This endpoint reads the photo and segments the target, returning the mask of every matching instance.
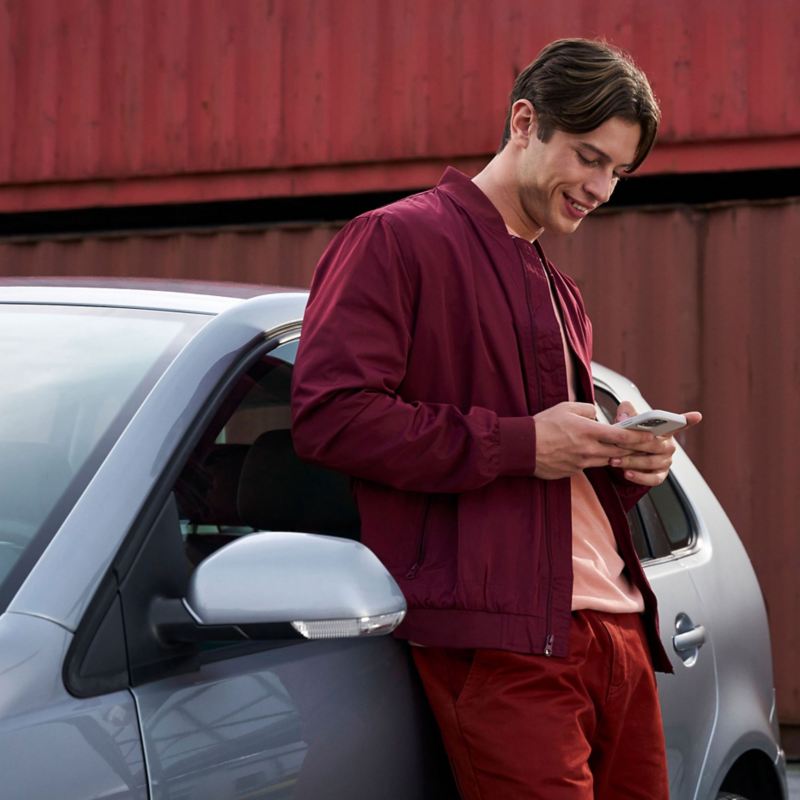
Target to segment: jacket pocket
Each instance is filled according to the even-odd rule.
[[[427,526],[431,503],[431,498],[427,497],[423,505],[421,521],[419,527],[419,532],[415,559],[406,573],[406,578],[410,580],[416,578],[419,570],[424,563],[427,533]]]
[[[361,541],[373,552],[396,579],[404,579],[413,565],[420,561],[420,554],[425,552],[425,531],[430,494],[403,492],[390,487],[361,480],[354,483],[361,520]]]

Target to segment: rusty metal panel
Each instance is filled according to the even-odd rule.
[[[715,399],[715,416],[704,432],[707,461],[713,461],[714,486],[733,515],[761,579],[769,611],[773,640],[779,653],[775,666],[782,721],[800,726],[800,584],[797,579],[800,560],[798,476],[800,472],[800,417],[797,406],[800,395],[800,309],[799,251],[800,205],[738,209],[710,217],[705,244],[707,251],[704,291],[705,326],[712,335],[704,342],[702,351],[707,395]]]
[[[650,76],[663,105],[662,149],[648,166],[650,170],[721,169],[743,166],[786,166],[800,163],[800,113],[795,78],[800,72],[800,5],[794,0],[714,0],[653,3],[648,0],[622,0],[531,3],[527,0],[398,0],[387,4],[370,0],[124,0],[7,0],[0,8],[0,185],[23,190],[37,184],[60,188],[61,204],[70,204],[69,183],[95,182],[83,203],[110,202],[103,181],[120,183],[111,202],[158,202],[161,182],[151,180],[142,194],[142,178],[193,178],[182,187],[181,202],[200,198],[206,176],[232,173],[244,179],[263,176],[248,192],[294,193],[297,174],[328,167],[327,178],[310,183],[319,191],[360,191],[370,180],[368,165],[380,170],[400,163],[461,161],[489,155],[498,144],[512,78],[548,40],[565,35],[604,36],[631,51]],[[138,181],[131,200],[126,196],[126,180]],[[282,179],[276,183],[264,177],[277,172]]]
[[[796,574],[800,553],[797,477],[800,473],[800,416],[796,410],[800,387],[800,259],[800,200],[770,203],[653,210],[605,211],[586,219],[576,236],[542,238],[550,258],[579,281],[595,326],[595,359],[633,378],[653,405],[677,409],[699,408],[706,415],[703,424],[685,437],[685,445],[735,523],[758,573],[769,611],[781,721],[800,726],[800,589]],[[307,286],[316,261],[338,225],[107,236],[92,238],[0,243],[0,275],[115,275],[129,277],[174,277]]]
[[[0,276],[103,276],[137,278],[168,278],[242,282],[260,284],[304,287],[309,284],[316,261],[338,228],[334,225],[309,227],[297,225],[263,229],[238,229],[127,235],[123,234],[81,238],[70,237],[0,243]]]

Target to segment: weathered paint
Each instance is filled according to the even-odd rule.
[[[497,147],[512,79],[548,40],[565,35],[603,36],[631,51],[650,77],[664,111],[660,147],[646,165],[645,171],[692,171],[799,165],[800,161],[800,107],[795,89],[800,68],[800,5],[794,0],[678,0],[668,3],[634,0],[555,2],[456,0],[105,0],[8,0],[0,5],[0,211],[371,190],[431,185],[447,161],[469,170],[468,162],[484,158]]]
[[[57,237],[11,242],[0,241],[0,276],[106,276],[132,278],[168,278],[239,282],[300,287],[308,286],[318,257],[340,226],[289,225],[263,229],[257,228],[221,230],[174,231],[128,235],[123,233],[89,237]]]
[[[542,238],[550,257],[577,278],[595,326],[595,358],[633,378],[654,406],[672,409],[701,409],[706,416],[702,425],[685,436],[684,443],[737,526],[758,574],[769,610],[780,718],[787,725],[800,726],[800,587],[797,577],[800,547],[797,531],[800,509],[796,484],[800,469],[800,414],[796,413],[800,386],[800,260],[800,200],[771,203],[610,212],[585,220],[577,236]],[[109,236],[0,244],[0,275],[106,275],[211,279],[304,286],[309,282],[316,259],[337,229],[336,225]]]

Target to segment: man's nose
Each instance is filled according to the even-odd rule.
[[[610,199],[616,184],[616,179],[613,173],[597,170],[587,182],[585,186],[586,191],[599,203],[605,203]]]

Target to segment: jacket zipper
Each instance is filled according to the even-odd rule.
[[[426,499],[425,506],[421,522],[421,531],[418,544],[415,562],[411,566],[406,574],[406,579],[414,579],[416,576],[424,560],[426,535],[427,523],[427,519],[430,506],[430,499]]]
[[[546,607],[546,633],[544,651],[545,657],[552,657],[554,645],[554,635],[552,631],[552,560],[551,543],[547,531],[543,529],[543,533],[545,537],[546,551],[549,576]],[[534,352],[534,366],[537,372],[536,386],[539,409],[542,409],[543,401],[541,383],[538,374],[538,356],[535,332],[535,325],[531,306],[530,291],[530,286],[524,258],[520,255],[520,260],[525,288],[526,301],[532,334],[531,338]],[[548,292],[551,291],[549,279],[543,259],[537,253],[548,287]],[[547,520],[547,493],[546,490],[543,494],[543,519]]]

